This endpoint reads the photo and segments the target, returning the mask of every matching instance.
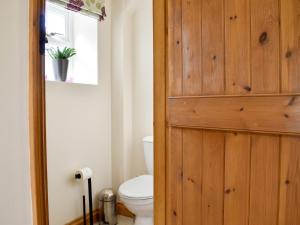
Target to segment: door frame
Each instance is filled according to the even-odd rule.
[[[32,201],[33,225],[49,225],[48,196],[47,169],[46,134],[45,86],[45,81],[42,75],[44,68],[44,57],[40,55],[39,48],[39,41],[40,37],[39,26],[40,13],[44,13],[45,7],[45,0],[29,0],[29,123],[30,145],[30,163],[31,183]],[[154,166],[155,170],[154,177],[154,225],[166,225],[166,128],[166,78],[167,66],[166,61],[167,57],[166,44],[166,8],[167,0],[153,0],[154,50]]]

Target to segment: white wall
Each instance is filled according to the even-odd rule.
[[[27,111],[28,93],[27,89],[28,85],[27,81],[28,75],[27,69],[28,59],[28,17],[27,13],[28,9],[28,0],[16,0],[12,1],[1,1],[2,10],[0,14],[0,74],[0,154],[1,154],[0,161],[1,198],[0,203],[0,225],[28,225],[32,224],[30,191],[29,160],[28,127],[28,115]]]
[[[112,21],[112,111],[112,149],[113,159],[112,163],[113,167],[113,185],[115,189],[124,181],[133,177],[146,173],[146,168],[143,155],[143,137],[153,134],[153,47],[152,0],[113,0],[112,5],[113,18]]]
[[[99,73],[98,86],[88,85],[57,83],[59,82],[47,82],[46,89],[47,124],[48,170],[50,225],[59,225],[64,224],[82,215],[82,200],[83,184],[74,181],[74,173],[76,169],[88,166],[92,168],[94,172],[93,184],[94,194],[94,206],[97,207],[97,196],[102,189],[108,187],[112,187],[111,174],[111,77],[111,53],[110,6],[108,0],[107,5],[107,13],[109,16],[105,21],[100,23],[99,34]]]
[[[122,31],[123,22],[122,13],[124,9],[125,5],[124,0],[112,0],[112,41],[112,75],[111,86],[112,90],[111,94],[112,102],[112,124],[111,122],[112,136],[112,183],[115,190],[124,178],[124,156],[123,145],[124,147],[123,135],[124,131],[123,127],[123,103],[122,99],[123,93],[123,65],[124,55],[123,29]]]
[[[73,31],[73,39],[74,47],[77,53],[72,59],[73,69],[72,67],[73,79],[73,83],[93,84],[97,84],[98,80],[97,78],[98,70],[98,53],[101,59],[108,56],[100,53],[103,53],[102,49],[97,50],[96,46],[98,45],[98,28],[98,21],[94,19],[79,13],[73,13],[73,20],[74,24]],[[100,36],[105,32],[110,31],[104,28],[99,29]]]
[[[132,84],[133,94],[132,92],[133,101],[132,106],[133,110],[132,114],[133,120],[133,140],[132,138],[133,145],[130,162],[131,167],[129,168],[131,177],[141,174],[146,173],[143,150],[143,144],[142,139],[146,136],[153,135],[153,25],[152,0],[139,0],[137,7],[133,14],[133,45],[133,64],[134,68],[133,73]],[[140,160],[133,160],[136,158]]]

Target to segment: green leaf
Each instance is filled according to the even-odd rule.
[[[63,50],[59,50],[61,49],[58,47],[56,49],[52,47],[53,48],[51,48],[47,50],[49,55],[52,59],[67,59],[73,57],[75,54],[76,56],[76,50],[73,48],[64,47]]]

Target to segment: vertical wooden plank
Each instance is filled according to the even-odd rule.
[[[246,134],[228,133],[226,135],[225,160],[225,193],[224,202],[224,225],[248,225],[249,211],[249,192],[250,170],[250,135]]]
[[[251,144],[252,144],[251,153],[251,169],[250,192],[250,210],[249,225],[256,225],[260,224],[265,225],[276,225],[278,217],[278,199],[279,167],[279,148],[280,144],[279,137],[275,136],[257,135],[252,135],[252,139]]]
[[[283,93],[291,93],[300,91],[300,14],[300,1],[296,0],[281,0],[281,77],[281,88]],[[300,223],[300,150],[300,141],[299,137],[287,137],[285,136],[281,138],[281,159],[280,192],[279,223],[279,225],[295,225]]]
[[[224,41],[224,0],[211,0],[207,1],[203,1],[202,4],[202,65],[203,87],[203,95],[224,94],[224,85],[225,81],[224,72],[224,50],[225,46]]]
[[[182,0],[182,28],[183,50],[183,94],[191,96],[194,95],[201,95],[202,87],[201,64],[201,30],[201,0]]]
[[[203,173],[202,184],[203,187],[202,192],[202,225],[223,225],[223,209],[224,199],[223,201],[224,193],[224,154],[225,134],[220,132],[215,132],[205,131],[203,134],[203,156],[202,175]]]
[[[279,28],[279,0],[252,0],[251,3],[251,67],[252,93],[279,93],[280,89],[280,83],[279,44],[279,39],[280,35]]]
[[[250,59],[250,0],[226,0],[225,9],[225,49],[226,87],[226,94],[247,94],[251,92]],[[224,225],[248,225],[249,213],[249,193],[250,171],[250,134],[239,134],[227,133],[226,136],[225,159],[225,172],[224,221]]]
[[[167,52],[166,43],[166,0],[153,0],[153,9],[154,49],[154,200],[154,225],[166,225],[166,149],[167,141],[166,143],[167,136],[165,119],[166,121],[166,83],[167,85],[166,76],[166,50]]]
[[[225,64],[226,72],[226,93],[231,94],[242,93],[249,93],[249,88],[251,87],[250,80],[250,4],[249,0],[225,0],[225,48],[226,66]]]
[[[201,130],[193,130],[187,129],[183,131],[183,194],[183,224],[201,225],[201,221],[202,215],[201,216],[202,184],[202,138],[203,138]]]
[[[280,93],[280,67],[279,56],[280,52],[279,45],[279,4],[278,0],[252,0],[251,4],[251,90],[252,94],[265,93]],[[279,167],[279,157],[280,145],[279,137],[275,136],[253,135],[252,138],[250,196],[250,206],[249,225],[259,224],[270,225],[276,225],[278,216],[278,197]]]
[[[182,0],[168,0],[168,96],[178,96],[182,95]]]
[[[279,221],[279,225],[298,225],[300,222],[300,137],[282,137],[281,146],[281,170],[280,193]]]
[[[167,207],[166,205],[167,213],[166,225],[182,225],[182,172],[183,174],[182,167],[182,130],[177,128],[169,128],[168,146],[167,153],[167,189],[166,193],[167,197]]]
[[[300,0],[281,0],[281,43],[282,47],[281,52],[282,74],[282,92],[299,92],[300,90],[300,37]]]
[[[166,199],[167,197],[166,206],[166,225],[182,225],[182,152],[182,129],[170,128],[169,130],[167,160],[167,176]],[[168,0],[168,96],[178,96],[182,95],[182,19],[182,0]]]
[[[279,36],[279,4],[278,0],[251,0],[251,83],[251,93],[279,93],[280,89]],[[260,224],[273,225],[277,224],[278,202],[278,192],[279,148],[279,137],[274,136],[252,135],[251,175],[250,206],[250,214],[249,225]]]

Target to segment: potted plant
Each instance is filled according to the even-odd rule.
[[[66,81],[67,77],[69,61],[69,58],[74,57],[72,56],[76,55],[76,51],[74,48],[70,48],[66,47],[62,50],[59,49],[59,47],[55,48],[52,48],[48,49],[48,52],[53,61],[53,65],[55,77],[56,80],[61,81]]]

